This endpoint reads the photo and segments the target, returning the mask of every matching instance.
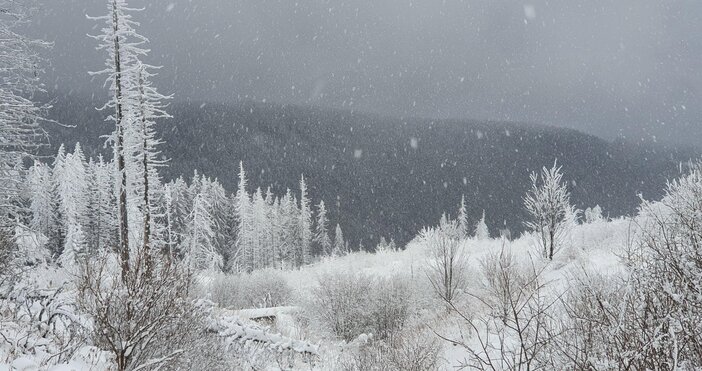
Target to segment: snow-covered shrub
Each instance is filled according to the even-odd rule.
[[[38,366],[49,366],[70,360],[74,352],[80,344],[84,342],[84,322],[75,311],[73,299],[73,293],[62,288],[51,289],[26,288],[22,287],[12,290],[7,297],[0,299],[0,365],[4,363],[19,359],[30,359]]]
[[[546,282],[543,277],[543,269],[536,266],[534,262],[521,264],[508,250],[503,249],[498,253],[490,254],[482,263],[483,284],[481,288],[467,294],[475,300],[469,306],[459,305],[451,306],[474,336],[469,342],[461,338],[442,338],[464,348],[468,356],[462,367],[480,369],[508,369],[513,370],[550,368],[550,344],[554,341],[551,309],[557,301],[548,291]]]
[[[138,367],[167,368],[186,363],[201,356],[204,350],[212,348],[215,343],[208,341],[204,325],[187,296],[191,277],[179,262],[166,259],[150,269],[141,264],[134,264],[134,270],[125,272],[117,269],[117,258],[107,254],[89,260],[81,267],[78,301],[80,310],[92,319],[90,339],[97,347],[111,353],[118,370],[130,370]],[[138,256],[137,262],[145,261]],[[217,358],[207,360],[215,362]]]
[[[388,360],[395,370],[419,371],[436,369],[438,367],[441,353],[441,346],[435,335],[428,329],[422,329],[422,332],[410,333],[406,331],[392,340],[389,345]]]
[[[242,366],[240,369],[237,365],[250,361],[249,354],[238,352],[227,345],[219,334],[211,329],[210,324],[211,320],[208,313],[204,311],[197,303],[187,302],[185,306],[185,314],[172,326],[166,326],[158,334],[163,338],[153,343],[151,353],[156,354],[171,354],[177,350],[182,350],[182,353],[176,355],[172,361],[165,360],[164,364],[159,365],[161,370],[219,370],[246,369]]]
[[[272,269],[256,270],[249,274],[245,273],[239,274],[221,274],[214,277],[206,289],[208,292],[200,293],[200,296],[208,297],[222,307],[233,309],[264,308],[289,305],[292,297],[292,290],[285,279],[278,271]]]
[[[628,319],[620,315],[630,297],[625,281],[616,277],[605,276],[592,269],[583,269],[572,274],[569,279],[570,285],[561,301],[561,305],[552,309],[561,311],[555,315],[561,318],[558,322],[560,328],[559,335],[553,344],[553,367],[563,369],[606,369],[612,365],[626,365],[628,338],[618,329],[627,327]]]
[[[376,339],[384,339],[389,338],[403,327],[409,315],[410,293],[406,284],[396,277],[390,278],[383,278],[362,274],[340,273],[329,273],[321,275],[318,279],[318,284],[312,291],[310,300],[305,304],[306,310],[319,327],[329,329],[338,337],[347,341],[351,341],[361,334],[373,334]]]
[[[404,331],[392,339],[384,340],[378,340],[371,337],[363,336],[350,344],[340,358],[338,368],[347,371],[363,371],[367,370],[378,371],[417,371],[432,370],[438,368],[441,348],[437,338],[431,333],[411,333]]]
[[[658,203],[642,202],[639,239],[627,255],[627,263],[631,270],[630,283],[632,290],[627,308],[628,326],[622,329],[625,333],[630,356],[628,362],[634,369],[690,369],[702,367],[702,278],[702,161],[691,165],[690,173],[682,178],[669,182],[663,199]]]
[[[1,293],[10,289],[11,284],[16,278],[15,272],[16,268],[13,262],[15,254],[14,253],[17,249],[16,244],[10,236],[8,232],[0,229],[0,293]]]
[[[584,218],[586,223],[592,223],[599,222],[605,220],[605,219],[602,212],[602,208],[598,205],[595,206],[591,208],[587,208],[584,212]]]
[[[271,269],[265,269],[252,272],[242,282],[241,288],[242,290],[242,302],[249,308],[259,308],[283,306],[289,304],[292,294],[292,290],[284,278],[278,271]]]

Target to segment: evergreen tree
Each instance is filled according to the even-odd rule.
[[[270,252],[271,266],[279,269],[282,257],[281,253],[283,233],[281,219],[281,203],[280,199],[275,200],[275,196],[269,195],[265,201],[269,201],[269,197],[273,197],[272,205],[269,208],[269,219],[271,235],[270,248]]]
[[[332,254],[334,256],[341,256],[346,254],[347,252],[346,244],[345,243],[342,230],[339,224],[337,224],[335,230],[335,235]]]
[[[331,241],[329,237],[328,228],[328,222],[326,213],[326,208],[323,200],[321,200],[317,208],[317,218],[315,234],[314,238],[315,244],[317,248],[320,255],[329,256],[332,252],[332,245]]]
[[[159,250],[165,246],[163,240],[153,240],[162,235],[156,231],[162,231],[162,226],[158,224],[158,218],[155,214],[158,207],[157,200],[161,195],[158,191],[161,187],[159,174],[156,168],[164,164],[163,160],[158,158],[160,152],[157,148],[161,143],[156,134],[155,128],[156,120],[171,117],[165,110],[165,101],[171,97],[160,94],[152,84],[150,80],[156,74],[149,72],[149,68],[154,68],[143,64],[137,57],[134,68],[130,72],[128,89],[125,93],[127,107],[132,113],[133,121],[129,127],[133,133],[127,137],[133,139],[134,157],[136,167],[134,183],[136,187],[135,194],[137,198],[136,204],[140,205],[142,219],[142,233],[141,242],[143,246],[147,270],[152,265],[151,260],[153,253],[152,249]]]
[[[461,238],[469,238],[469,225],[468,216],[466,210],[465,197],[466,196],[462,195],[458,215],[458,226],[459,234]]]
[[[297,251],[299,251],[299,236],[298,232],[299,210],[296,205],[296,201],[290,189],[287,189],[286,194],[281,198],[279,212],[279,220],[278,224],[280,239],[278,253],[281,263],[285,263],[295,265],[296,261]]]
[[[268,266],[270,259],[268,239],[269,231],[269,224],[267,216],[267,205],[264,199],[260,188],[259,187],[253,195],[252,214],[252,219],[253,257],[253,269],[261,269]]]
[[[310,207],[310,202],[307,193],[307,187],[303,174],[300,181],[300,214],[299,223],[300,247],[297,264],[299,266],[311,263],[311,251],[312,233],[311,229],[312,217]]]
[[[60,259],[62,263],[68,266],[76,262],[77,258],[86,252],[87,244],[84,231],[87,229],[88,191],[85,160],[79,144],[77,144],[74,153],[66,155],[64,164],[58,177],[60,206],[61,212],[64,222],[66,233],[66,237]]]
[[[475,238],[478,240],[485,240],[490,238],[488,227],[487,227],[485,219],[485,211],[483,211],[482,216],[480,220],[476,225],[475,230]]]
[[[231,261],[238,265],[240,269],[249,272],[254,269],[253,262],[253,248],[251,238],[251,204],[250,197],[246,190],[247,182],[246,174],[243,166],[243,162],[240,162],[239,184],[235,198],[235,209],[238,227],[237,229],[236,252],[231,256],[238,256]]]
[[[32,230],[48,238],[56,227],[56,216],[54,213],[52,185],[51,172],[48,166],[38,161],[37,160],[29,171],[28,180],[28,186],[30,201],[30,207],[32,218],[30,224]]]
[[[197,194],[194,199],[186,241],[187,251],[186,258],[193,269],[222,269],[222,258],[217,251],[214,244],[214,238],[213,221],[209,212],[210,206],[206,199],[202,194]]]
[[[56,228],[48,236],[48,247],[53,257],[57,258],[63,250],[66,234],[66,220],[62,203],[61,188],[64,177],[65,162],[66,158],[65,149],[63,143],[59,148],[53,163],[51,176],[52,200],[51,204],[56,220]]]
[[[167,194],[164,199],[166,203],[165,207],[166,233],[166,249],[174,256],[184,258],[185,249],[183,245],[192,205],[192,201],[189,197],[187,184],[183,178],[179,177],[168,185],[167,189]]]
[[[117,247],[115,242],[118,238],[117,231],[117,219],[116,212],[117,208],[114,187],[113,164],[109,163],[105,163],[103,158],[100,155],[94,164],[93,173],[93,182],[89,191],[93,204],[92,208],[94,213],[92,219],[94,223],[93,232],[94,249],[98,251],[107,250],[112,250]]]
[[[215,246],[219,254],[226,260],[230,251],[231,243],[234,241],[230,235],[229,224],[233,222],[231,213],[232,209],[231,201],[226,195],[226,191],[218,181],[207,178],[203,183],[203,192],[211,206],[210,212],[212,217],[215,234]]]

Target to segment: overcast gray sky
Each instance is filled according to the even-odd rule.
[[[161,91],[183,99],[229,101],[242,98],[353,109],[390,115],[523,121],[571,127],[610,138],[618,135],[697,145],[702,135],[702,72],[702,1],[650,0],[517,1],[497,0],[131,0],[130,6],[147,8],[134,16],[143,23],[139,31],[151,40],[151,63],[164,65],[158,82]],[[90,92],[101,89],[101,83],[90,79],[86,71],[102,69],[103,55],[94,50],[95,41],[85,36],[100,28],[84,14],[101,15],[107,10],[104,0],[46,0],[31,32],[55,43],[46,80],[48,86]]]

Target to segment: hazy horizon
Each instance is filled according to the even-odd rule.
[[[301,2],[271,1],[178,1],[154,3],[133,0],[129,5],[146,9],[134,16],[142,23],[141,32],[151,40],[151,62],[163,66],[157,83],[163,92],[172,93],[180,100],[227,102],[240,99],[353,110],[395,117],[421,117],[522,122],[568,127],[610,139],[617,137],[697,146],[702,129],[696,120],[701,117],[702,77],[695,66],[702,57],[702,42],[692,37],[702,32],[702,5],[691,1],[594,1],[581,4],[570,3],[448,0],[421,4],[403,0],[346,2],[339,0]],[[69,0],[46,3],[28,31],[55,43],[44,80],[49,90],[56,86],[88,94],[104,94],[101,82],[89,77],[86,71],[102,69],[103,55],[93,50],[96,42],[85,35],[98,33],[100,26],[84,16],[105,14],[105,4],[81,0]]]

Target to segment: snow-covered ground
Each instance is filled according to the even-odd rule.
[[[308,300],[319,279],[331,274],[359,274],[382,278],[398,278],[409,286],[411,319],[406,324],[406,331],[423,332],[434,337],[434,332],[448,338],[456,338],[470,334],[456,315],[450,313],[434,293],[427,277],[427,267],[431,259],[428,246],[418,237],[403,250],[374,253],[358,252],[339,257],[331,257],[297,270],[278,271],[293,291],[292,305],[273,308],[233,310],[220,308],[213,310],[213,321],[224,340],[246,345],[256,343],[278,352],[287,351],[305,356],[294,363],[295,367],[328,370],[338,368],[338,359],[347,349],[358,345],[336,339],[328,333],[316,331],[306,323],[303,304]],[[619,257],[629,239],[632,222],[626,219],[618,219],[611,221],[600,221],[574,226],[568,238],[568,248],[558,251],[553,261],[549,263],[539,255],[533,236],[525,235],[512,241],[501,239],[465,239],[459,248],[468,256],[468,279],[464,291],[478,290],[481,283],[481,263],[491,254],[508,251],[520,262],[530,261],[545,268],[543,276],[551,287],[557,291],[567,288],[569,275],[576,270],[588,268],[605,275],[614,274],[624,269]],[[12,357],[12,347],[7,345],[24,337],[20,324],[14,324],[16,331],[8,331],[10,323],[4,323],[4,334],[15,336],[0,344],[0,370],[69,370],[100,369],[108,367],[107,355],[89,346],[79,350],[71,361],[60,366],[39,367],[47,363],[44,355]],[[60,289],[71,276],[57,268],[41,267],[26,272],[25,287],[51,292]],[[440,340],[442,349],[441,367],[448,370],[467,357],[465,349]],[[73,298],[68,290],[58,294],[62,304],[54,307],[57,312],[64,310],[69,316]],[[374,335],[367,334],[356,340],[363,342]]]
[[[600,221],[574,226],[568,238],[568,248],[558,252],[552,262],[548,262],[539,255],[533,235],[525,235],[512,241],[501,239],[490,239],[484,240],[468,239],[463,241],[461,248],[468,256],[470,278],[466,290],[478,290],[480,285],[480,264],[488,255],[498,253],[502,249],[511,253],[520,262],[532,261],[536,264],[545,264],[543,276],[555,293],[567,289],[569,276],[576,271],[584,269],[593,270],[603,275],[615,274],[624,269],[619,258],[629,238],[632,222],[627,219],[616,219],[611,221]],[[320,278],[327,274],[344,273],[363,274],[380,277],[400,277],[411,283],[413,307],[415,318],[409,323],[419,331],[434,331],[449,338],[458,338],[468,330],[455,315],[449,314],[433,292],[426,276],[426,268],[431,258],[427,246],[418,239],[408,245],[404,250],[375,253],[357,252],[341,257],[328,258],[299,270],[283,271],[282,276],[295,291],[298,300],[303,300],[315,286]],[[287,321],[279,331],[303,335],[308,341],[327,344],[320,347],[320,352],[330,352],[323,359],[334,358],[346,345],[337,341],[329,341],[328,337],[304,331],[292,331],[289,327],[298,325]],[[449,370],[468,356],[463,348],[443,342],[442,367]],[[316,366],[321,370],[328,366],[322,363]]]

